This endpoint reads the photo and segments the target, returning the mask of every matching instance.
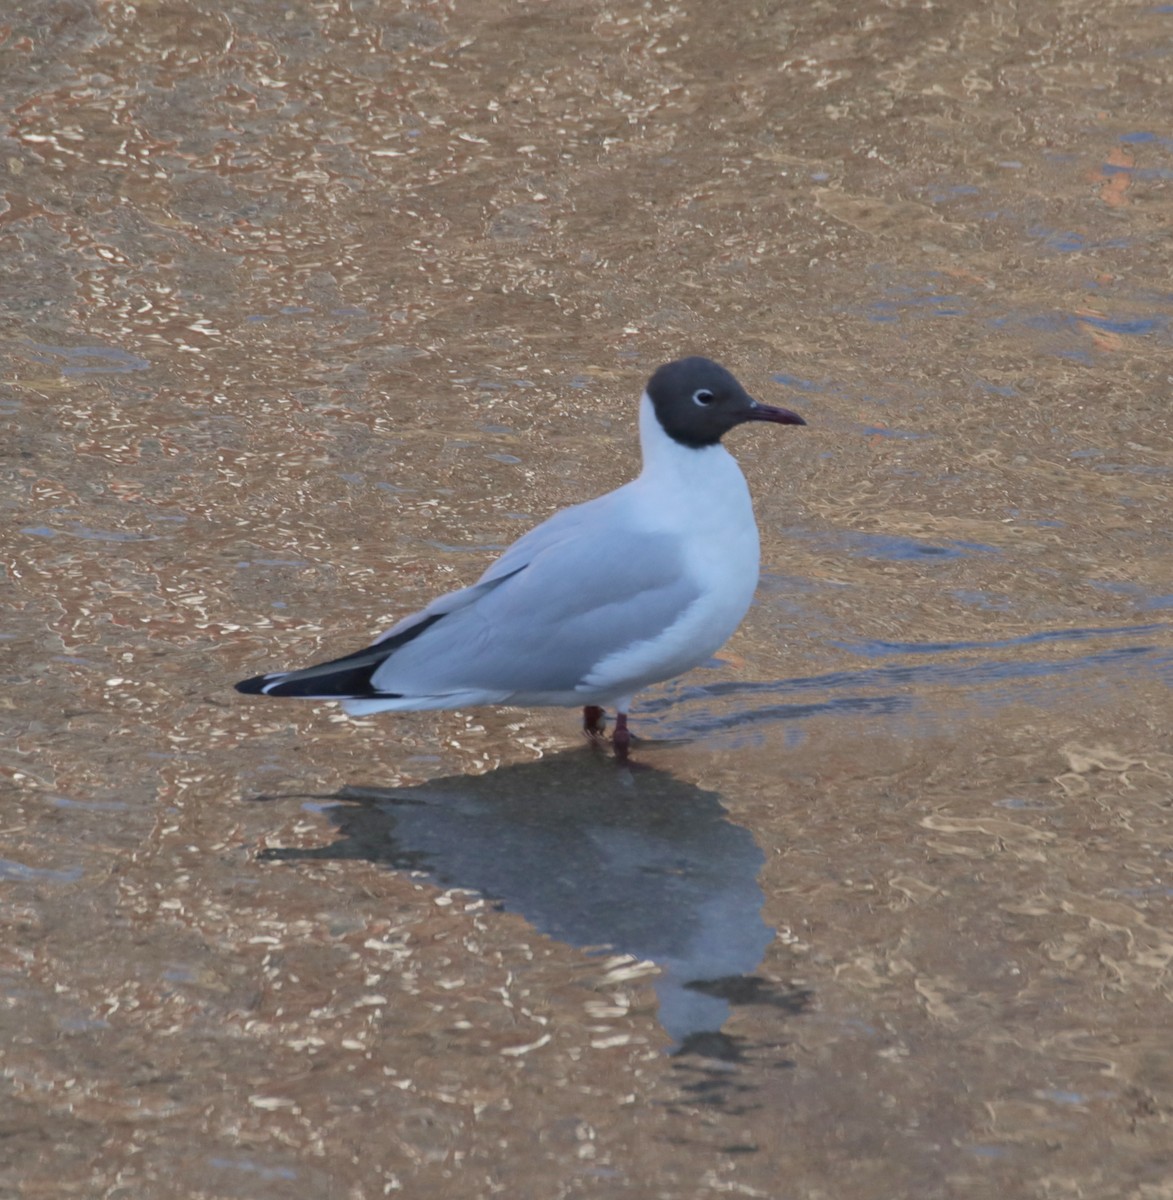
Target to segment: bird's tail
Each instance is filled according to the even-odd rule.
[[[234,688],[240,693],[311,699],[400,700],[403,694],[380,691],[373,683],[373,677],[379,668],[397,649],[416,638],[445,614],[437,613],[424,618],[401,632],[346,656],[299,670],[264,674],[236,683]]]

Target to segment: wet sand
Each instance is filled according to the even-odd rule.
[[[44,0],[0,17],[3,504],[2,727],[0,1195],[18,1197],[637,1197],[1170,1199],[1171,1191],[1173,893],[1171,279],[1170,11],[1115,4],[761,5],[120,5]],[[690,351],[725,361],[761,399],[802,411],[809,428],[734,432],[763,530],[763,579],[756,606],[718,661],[640,697],[632,716],[642,770],[628,773],[582,744],[574,712],[498,709],[347,720],[327,705],[251,701],[230,690],[236,678],[347,652],[439,591],[472,581],[497,550],[556,509],[621,483],[638,467],[634,401],[651,368]]]

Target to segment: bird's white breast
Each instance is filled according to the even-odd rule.
[[[737,462],[720,444],[698,449],[680,445],[664,433],[645,394],[641,404],[641,436],[645,466],[640,476],[615,494],[618,520],[635,528],[679,538],[684,568],[700,595],[660,637],[619,652],[598,664],[589,679],[593,684],[612,679],[669,678],[705,661],[734,632],[750,606],[759,576],[759,540],[748,487]]]
[[[759,543],[749,490],[737,461],[719,444],[699,449],[681,445],[665,434],[656,418],[650,401],[645,394],[641,403],[641,439],[645,464],[641,475],[623,490],[630,492],[632,524],[650,531],[670,533],[680,539],[698,581],[716,590],[735,590],[735,582],[752,592],[758,579]]]

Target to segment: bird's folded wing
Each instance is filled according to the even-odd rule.
[[[489,569],[464,603],[438,613],[442,598],[417,616],[438,618],[394,650],[370,677],[377,691],[406,695],[431,695],[473,688],[523,694],[572,691],[598,663],[633,645],[660,638],[699,597],[698,587],[687,575],[679,540],[669,535],[617,529],[604,521],[585,529],[573,508],[528,534]]]
[[[614,534],[614,522],[622,520],[622,502],[626,489],[619,490],[558,511],[514,542],[483,573],[477,584],[490,582],[532,563],[541,553],[571,542],[581,545],[585,551],[596,535]]]
[[[371,695],[372,677],[378,667],[401,647],[411,642],[447,614],[474,601],[509,578],[507,574],[488,582],[483,582],[439,597],[424,609],[409,615],[385,633],[373,644],[348,655],[298,670],[271,673],[242,681],[236,685],[238,691],[273,695],[324,698]]]
[[[410,632],[431,617],[447,614],[474,602],[511,575],[528,566],[541,551],[577,536],[581,526],[590,522],[589,510],[599,506],[600,500],[610,500],[610,495],[561,510],[525,534],[510,546],[484,572],[477,583],[439,596],[424,608],[408,615],[378,637],[370,650]],[[599,513],[600,520],[606,515]]]

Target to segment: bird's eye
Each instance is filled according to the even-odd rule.
[[[713,392],[707,389],[699,389],[692,396],[693,402],[699,406],[707,406],[715,400],[715,396]]]

